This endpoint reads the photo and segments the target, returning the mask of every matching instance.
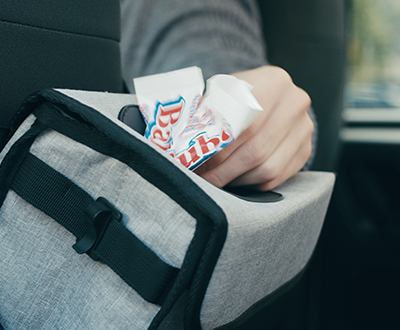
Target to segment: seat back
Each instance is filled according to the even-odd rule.
[[[341,125],[341,116],[343,105],[343,90],[345,78],[345,0],[327,0],[323,1],[315,0],[284,0],[280,1],[272,0],[259,0],[263,21],[263,29],[267,47],[268,59],[270,63],[284,68],[292,77],[295,83],[306,91],[311,97],[318,124],[318,136],[317,153],[312,169],[317,170],[327,170],[331,171],[336,169],[336,160],[339,147],[338,131]]]
[[[66,0],[50,1],[43,1],[22,0],[18,1],[2,1],[0,5],[0,71],[1,75],[0,86],[0,150],[9,136],[9,124],[12,117],[25,97],[38,90],[49,87],[118,92],[122,91],[122,81],[120,65],[119,39],[120,35],[120,7],[119,0],[97,1],[92,0],[84,1],[70,1]]]

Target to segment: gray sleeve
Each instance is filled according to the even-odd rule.
[[[266,64],[265,53],[257,6],[254,0],[122,0],[121,4],[122,12],[122,26],[121,49],[124,78],[130,91],[133,91],[132,78],[140,76],[163,72],[195,65],[201,67],[205,80],[216,73],[232,73],[238,71],[250,69]]]

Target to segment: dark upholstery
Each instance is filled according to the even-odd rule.
[[[312,105],[316,115],[318,124],[318,135],[317,152],[312,169],[321,170],[336,171],[340,149],[339,131],[342,124],[341,116],[343,108],[343,95],[346,71],[346,21],[345,0],[259,0],[263,23],[263,30],[267,46],[268,59],[270,63],[281,67],[288,71],[296,84],[308,92],[312,100]],[[321,247],[317,247],[308,267],[299,283],[292,289],[247,323],[241,329],[260,329],[294,330],[319,329],[321,305],[322,301],[320,296],[321,284],[321,260],[324,256],[321,251]]]
[[[11,117],[17,110],[23,99],[37,90],[50,87],[118,92],[122,91],[122,80],[121,76],[119,43],[120,33],[120,7],[119,0],[97,1],[92,0],[82,1],[73,1],[61,0],[55,1],[22,0],[18,1],[0,1],[0,102],[0,149],[9,135],[8,128]]]
[[[296,84],[308,92],[312,100],[312,105],[316,114],[318,123],[318,137],[317,154],[312,169],[319,170],[336,170],[336,160],[339,147],[338,131],[341,125],[341,114],[343,106],[343,89],[345,77],[345,0],[258,0],[261,10],[264,23],[264,33],[267,45],[268,58],[271,63],[281,67],[288,71]]]

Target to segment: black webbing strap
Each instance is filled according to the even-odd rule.
[[[14,178],[11,188],[23,199],[55,220],[77,237],[77,243],[74,247],[79,253],[86,252],[94,259],[102,261],[117,273],[121,278],[147,301],[160,305],[162,304],[177,275],[179,270],[165,263],[149,248],[121,223],[118,217],[119,212],[114,209],[105,199],[100,198],[96,201],[82,189],[70,180],[29,152]],[[89,245],[89,249],[80,249],[90,240],[90,236],[94,230],[95,236],[94,240]]]

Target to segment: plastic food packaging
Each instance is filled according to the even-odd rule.
[[[188,68],[134,79],[134,84],[140,111],[146,124],[145,137],[168,153],[186,167],[192,171],[217,152],[231,143],[254,119],[263,110],[251,92],[251,85],[230,75],[216,75],[208,79],[206,92],[203,98],[204,82],[201,69],[197,67]]]

